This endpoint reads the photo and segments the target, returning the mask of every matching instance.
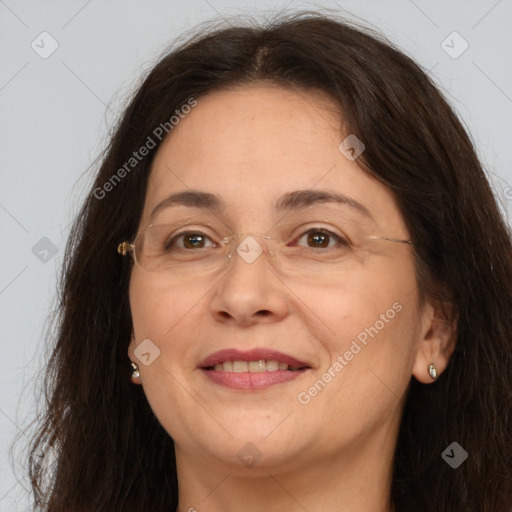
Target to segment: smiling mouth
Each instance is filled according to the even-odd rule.
[[[251,350],[242,350],[231,348],[215,352],[199,363],[198,367],[211,383],[235,390],[249,392],[264,390],[275,385],[288,383],[300,378],[313,369],[309,364],[290,355],[270,348],[255,348]]]
[[[306,365],[290,365],[286,363],[275,360],[267,360],[261,359],[259,360],[248,361],[238,360],[226,361],[218,363],[213,366],[204,367],[203,370],[216,371],[221,371],[235,373],[260,373],[265,372],[288,371],[297,372],[303,370],[309,369],[310,367]]]

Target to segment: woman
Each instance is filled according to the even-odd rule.
[[[61,323],[48,377],[48,414],[32,449],[56,454],[55,464],[32,463],[31,474],[37,503],[45,511],[218,511],[233,510],[460,511],[510,512],[512,508],[512,358],[511,343],[512,273],[510,236],[466,132],[442,96],[419,67],[378,35],[320,15],[301,13],[263,26],[221,28],[192,38],[167,54],[150,72],[123,115],[70,238],[62,280]]]

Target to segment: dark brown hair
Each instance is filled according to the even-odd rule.
[[[58,331],[46,382],[47,407],[43,423],[32,444],[32,456],[42,447],[55,446],[57,462],[49,467],[31,458],[30,474],[36,503],[47,512],[167,512],[177,507],[177,481],[173,441],[157,421],[140,386],[132,386],[127,351],[132,327],[128,293],[131,266],[116,253],[118,242],[135,237],[144,202],[151,164],[160,142],[100,199],[98,192],[164,122],[192,98],[199,100],[206,92],[261,80],[300,90],[323,90],[340,105],[346,129],[364,142],[367,148],[358,161],[363,169],[384,183],[393,193],[414,242],[418,284],[422,294],[453,303],[459,321],[456,349],[445,372],[430,386],[411,379],[395,454],[391,499],[396,512],[510,512],[512,508],[512,285],[511,238],[469,137],[451,108],[421,68],[379,35],[327,15],[298,12],[261,25],[255,23],[217,28],[192,36],[167,53],[148,74],[119,121],[90,192],[73,227],[66,250],[59,299]],[[453,470],[440,455],[455,440],[470,454],[465,463]]]

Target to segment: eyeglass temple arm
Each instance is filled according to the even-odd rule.
[[[117,252],[123,256],[124,256],[133,250],[133,245],[126,241],[125,241],[121,243],[120,243],[117,248]]]
[[[370,239],[377,240],[383,240],[398,243],[402,243],[414,245],[414,241],[410,240],[401,239],[375,235],[367,237]]]

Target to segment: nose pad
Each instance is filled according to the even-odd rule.
[[[227,256],[229,260],[234,260],[235,255],[239,257],[244,261],[249,264],[254,262],[264,253],[268,254],[272,259],[275,255],[275,251],[271,246],[271,237],[266,235],[254,233],[245,233],[247,234],[237,235],[230,243],[230,247]]]

